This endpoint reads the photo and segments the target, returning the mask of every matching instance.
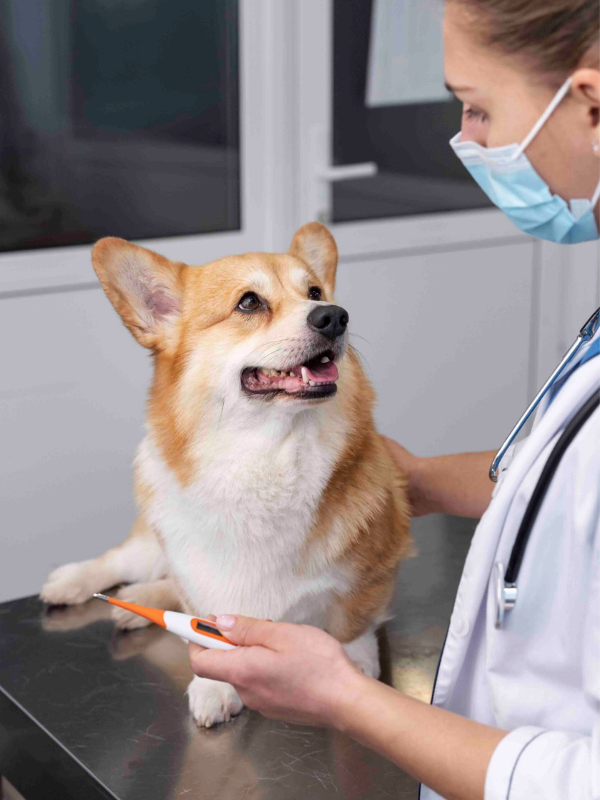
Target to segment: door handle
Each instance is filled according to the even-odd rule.
[[[378,165],[374,162],[364,162],[349,165],[337,166],[331,166],[323,170],[319,176],[322,180],[334,182],[358,178],[371,177],[377,174],[378,170]]]
[[[310,158],[308,200],[308,209],[309,218],[317,220],[326,224],[331,221],[332,201],[331,183],[346,180],[371,177],[378,173],[378,165],[374,162],[366,162],[339,166],[331,165],[330,138],[328,130],[325,125],[313,125],[310,134]]]

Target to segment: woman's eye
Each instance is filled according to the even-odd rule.
[[[322,297],[322,293],[320,288],[315,286],[309,288],[309,299],[316,301],[320,301]]]
[[[475,119],[483,122],[487,119],[487,115],[483,111],[479,110],[469,107],[463,107],[463,115],[469,119]]]
[[[261,302],[259,298],[256,294],[252,292],[248,292],[241,298],[238,304],[238,308],[244,311],[252,311],[257,309],[261,306]]]

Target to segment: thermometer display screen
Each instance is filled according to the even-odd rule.
[[[194,629],[201,633],[207,633],[214,637],[223,638],[217,628],[201,621],[197,619],[194,622]]]

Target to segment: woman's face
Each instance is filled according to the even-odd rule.
[[[530,70],[520,61],[495,49],[485,47],[470,31],[469,13],[461,3],[447,0],[444,21],[445,73],[448,86],[463,104],[461,139],[476,141],[487,148],[522,142],[552,99],[558,87],[549,85],[545,77]],[[526,153],[534,168],[548,184],[552,192],[566,199],[591,198],[600,178],[600,162],[593,148],[594,141],[598,141],[598,104],[600,89],[600,72],[596,69],[580,69],[575,75],[582,75],[584,85],[577,84],[552,114],[527,149]]]

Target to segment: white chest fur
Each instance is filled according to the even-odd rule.
[[[324,568],[308,575],[299,573],[300,553],[313,524],[316,508],[344,442],[346,424],[329,411],[326,415],[318,408],[308,413],[271,419],[267,424],[237,426],[233,422],[202,438],[198,445],[197,471],[193,483],[184,489],[164,463],[149,434],[141,445],[137,461],[141,479],[153,489],[148,520],[160,534],[173,572],[193,604],[195,614],[236,613],[321,625],[328,594],[345,589],[347,581],[338,569]]]

